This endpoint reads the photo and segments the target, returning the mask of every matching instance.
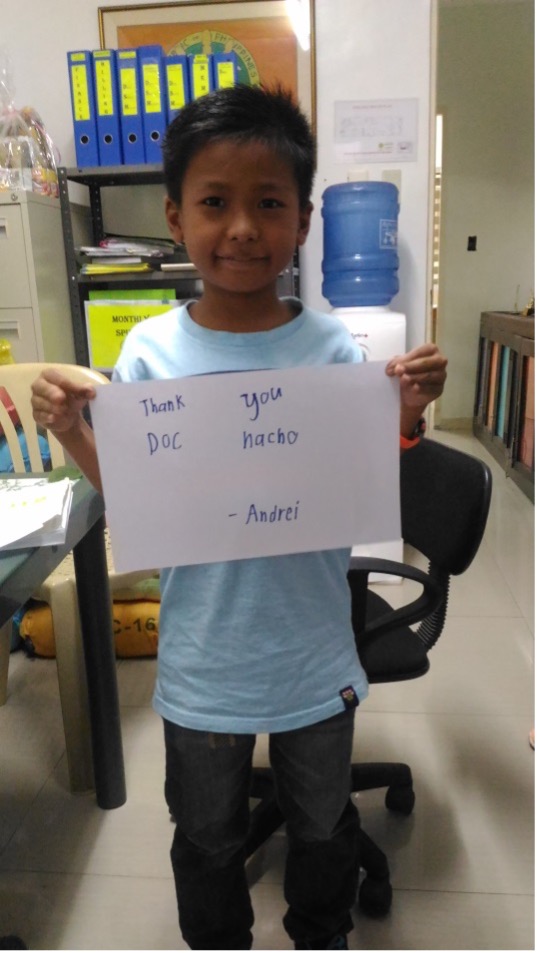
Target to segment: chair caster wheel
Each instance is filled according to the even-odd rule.
[[[386,915],[391,908],[393,891],[389,878],[379,880],[375,880],[368,876],[366,876],[361,885],[359,890],[358,901],[360,907],[365,914],[371,917],[381,917]]]
[[[405,786],[397,786],[389,787],[386,793],[385,800],[385,806],[389,809],[405,815],[411,815],[415,802],[415,795],[411,784]]]

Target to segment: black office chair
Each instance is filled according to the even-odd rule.
[[[429,439],[422,439],[417,447],[402,453],[400,479],[402,535],[404,541],[425,556],[429,562],[428,574],[408,565],[385,560],[362,557],[352,559],[348,577],[352,598],[352,621],[360,659],[371,683],[398,681],[422,677],[429,669],[428,654],[442,633],[447,612],[450,577],[464,572],[472,562],[483,537],[490,503],[492,479],[488,466],[479,459]],[[353,764],[352,792],[387,787],[386,807],[404,814],[410,814],[414,805],[411,770],[406,764]],[[384,915],[390,909],[392,893],[386,856],[362,830],[360,864],[367,874],[360,885],[359,902],[363,911],[372,916]],[[247,856],[251,855],[284,821],[274,797],[270,768],[255,767],[251,793],[258,803],[252,811]],[[422,583],[422,594],[407,606],[394,610],[382,596],[368,588],[370,573],[387,573]],[[417,630],[409,627],[419,622]]]

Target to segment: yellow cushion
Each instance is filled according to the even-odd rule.
[[[29,654],[47,658],[55,658],[55,644],[51,609],[47,604],[34,603],[24,614],[20,623],[19,632],[25,643],[25,649]]]
[[[113,602],[114,636],[116,655],[120,658],[140,656],[153,656],[157,655],[160,602],[154,601],[137,601],[133,600],[126,602]]]
[[[146,656],[153,656],[157,654],[160,601],[150,599],[134,599],[113,602],[113,626],[116,656],[120,658]],[[52,612],[48,604],[35,602],[26,611],[20,623],[19,633],[26,643],[26,649],[32,654],[47,658],[55,658],[55,645]]]

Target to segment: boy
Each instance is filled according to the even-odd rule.
[[[192,949],[250,949],[253,918],[244,868],[243,844],[247,835],[249,778],[256,732],[268,733],[278,799],[287,823],[289,851],[285,879],[285,926],[297,949],[346,948],[358,876],[358,815],[348,795],[354,712],[342,690],[352,684],[354,705],[367,695],[366,679],[355,650],[346,577],[350,553],[348,549],[162,570],[158,673],[153,705],[164,718],[166,753],[166,799],[177,824],[171,852],[182,934]],[[165,212],[172,236],[185,247],[204,280],[201,298],[137,326],[127,337],[114,373],[114,380],[169,378],[202,373],[361,361],[361,353],[337,318],[311,311],[298,300],[277,298],[277,276],[307,236],[312,210],[310,198],[315,166],[315,145],[308,122],[286,92],[241,85],[211,94],[186,106],[168,129],[164,150]],[[98,489],[102,488],[92,432],[80,416],[80,409],[95,391],[73,387],[55,373],[45,373],[32,386],[35,420],[50,427]],[[402,437],[410,438],[426,405],[442,392],[446,362],[434,345],[425,345],[389,363],[387,373],[400,377]]]

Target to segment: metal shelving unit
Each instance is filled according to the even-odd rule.
[[[69,189],[69,181],[88,187],[93,245],[97,245],[107,234],[103,214],[101,191],[105,188],[161,184],[163,180],[162,167],[150,165],[146,166],[92,167],[83,169],[59,167],[58,172],[62,223],[76,359],[78,363],[89,366],[90,362],[86,328],[84,305],[92,289],[134,289],[156,285],[162,288],[180,290],[180,297],[196,297],[195,284],[200,275],[194,270],[187,273],[166,273],[158,271],[129,275],[119,273],[103,276],[80,276],[76,257]]]

